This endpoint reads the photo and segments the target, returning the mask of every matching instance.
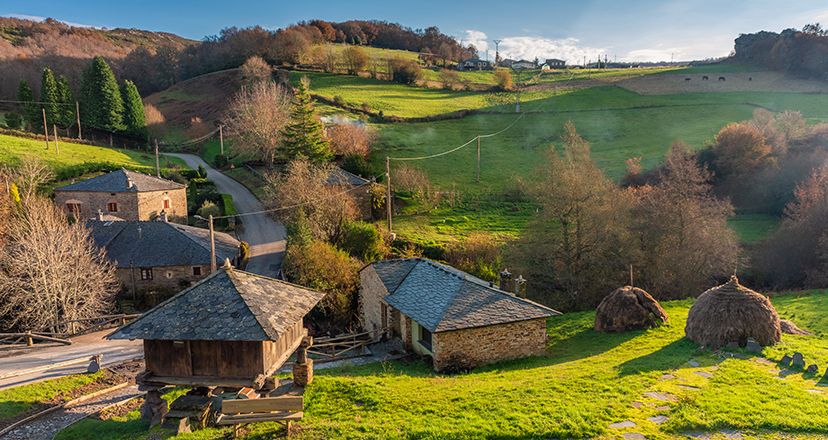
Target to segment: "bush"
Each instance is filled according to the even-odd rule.
[[[496,83],[499,88],[504,91],[511,90],[513,86],[513,82],[511,73],[505,69],[497,69],[494,74]]]
[[[393,82],[394,81],[402,84],[413,85],[421,78],[421,68],[415,61],[398,58],[389,62]]]
[[[200,164],[197,170],[199,179],[200,178],[207,178],[207,172],[204,166]]]
[[[335,95],[333,99],[335,104],[340,107],[346,107],[347,105],[347,103],[342,96],[338,95]]]
[[[372,144],[376,137],[374,130],[366,125],[346,123],[332,126],[328,130],[328,135],[330,139],[330,144],[332,149],[337,156],[345,156],[354,155],[366,157],[369,155]]]
[[[250,258],[251,254],[250,247],[249,243],[245,241],[240,241],[240,268],[243,269],[245,268]]]
[[[341,168],[354,174],[367,178],[379,175],[381,172],[377,169],[364,157],[357,155],[346,155],[341,165]]]
[[[360,221],[346,223],[340,242],[340,247],[354,257],[358,258],[366,263],[376,261],[382,258],[388,253],[388,249],[382,236],[378,229],[372,224]]]
[[[497,281],[499,273],[502,267],[501,245],[491,234],[481,233],[473,233],[461,242],[450,244],[446,250],[445,258],[448,263],[457,268],[472,274],[482,279],[490,281]]]
[[[219,207],[213,202],[209,200],[205,200],[200,207],[197,212],[198,215],[204,218],[208,218],[210,216],[216,217],[220,215],[221,211]]]
[[[184,177],[189,180],[195,179],[200,177],[199,174],[198,170],[195,170],[188,169],[184,170],[179,170],[178,172]]]
[[[227,156],[222,154],[217,154],[214,159],[214,164],[217,168],[221,169],[226,168],[229,164],[229,160]]]
[[[22,116],[17,113],[13,112],[7,112],[4,116],[6,127],[10,129],[21,129],[23,122]]]

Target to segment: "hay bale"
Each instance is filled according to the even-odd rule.
[[[763,346],[773,345],[781,339],[780,320],[775,309],[767,297],[740,285],[736,276],[732,276],[727,283],[710,289],[700,295],[689,311],[685,332],[687,337],[702,346],[714,349],[723,347],[732,342],[744,347],[750,337]]]
[[[780,320],[780,325],[782,333],[786,334],[797,335],[811,335],[812,333],[808,331],[801,329],[794,323],[792,321],[783,319],[784,320]]]
[[[644,290],[630,286],[624,286],[614,291],[603,299],[596,310],[596,315],[594,327],[596,331],[611,332],[618,332],[655,327],[668,320],[666,313],[656,300]]]

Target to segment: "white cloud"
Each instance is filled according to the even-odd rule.
[[[465,30],[465,36],[460,40],[464,47],[465,46],[471,45],[475,47],[481,56],[485,56],[485,54],[489,47],[487,36],[484,32],[476,30]]]
[[[11,13],[7,14],[3,14],[4,17],[15,18],[34,21],[39,22],[45,21],[48,17],[39,16],[24,14]],[[65,21],[58,20],[70,26],[76,27],[95,28],[102,28],[96,26]]]
[[[500,45],[501,58],[524,59],[531,60],[535,58],[542,60],[549,58],[556,58],[565,60],[570,64],[582,64],[585,56],[587,60],[595,60],[601,55],[606,54],[606,49],[589,47],[579,45],[579,40],[575,38],[553,39],[538,37],[521,36],[504,38]]]

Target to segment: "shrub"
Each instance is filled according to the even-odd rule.
[[[335,104],[340,107],[346,107],[347,105],[347,103],[341,95],[335,95],[333,99]]]
[[[21,129],[23,122],[22,116],[15,112],[7,112],[4,116],[6,127],[10,129]]]
[[[504,91],[511,90],[513,86],[513,82],[511,73],[505,69],[497,69],[494,74],[496,83],[499,88]]]
[[[488,233],[472,233],[465,240],[449,245],[446,250],[445,259],[451,265],[485,280],[496,281],[502,265],[501,245],[497,239]]]
[[[415,61],[398,58],[389,62],[389,66],[391,71],[392,80],[399,83],[409,85],[413,85],[421,78],[421,68]]]
[[[205,200],[200,207],[197,212],[198,215],[204,218],[208,218],[211,214],[214,217],[220,216],[221,212],[220,208],[213,202],[209,200]]]
[[[207,172],[204,166],[200,164],[199,163],[198,170],[198,177],[201,178],[207,178]]]
[[[341,168],[352,173],[368,178],[379,175],[380,171],[373,166],[366,158],[358,155],[346,155],[341,164]]]
[[[337,156],[346,156],[353,155],[365,157],[369,155],[372,144],[376,137],[375,131],[366,125],[346,123],[336,125],[328,129],[328,135],[330,139],[331,148]]]
[[[388,249],[382,236],[377,227],[372,224],[360,221],[349,222],[345,225],[340,243],[340,247],[351,255],[367,263],[381,259],[388,253]]]
[[[226,168],[229,164],[229,160],[227,156],[222,154],[217,154],[214,159],[214,164],[217,168],[221,169]]]

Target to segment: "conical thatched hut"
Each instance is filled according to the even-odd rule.
[[[624,286],[612,292],[601,301],[596,311],[595,331],[617,332],[655,327],[668,320],[668,316],[656,300],[648,293],[642,289],[630,286]]]
[[[731,343],[736,343],[744,347],[750,337],[763,346],[776,344],[781,337],[780,318],[768,298],[739,284],[738,279],[734,274],[727,283],[710,289],[700,295],[689,311],[685,332],[687,337],[702,346],[717,349]]]

